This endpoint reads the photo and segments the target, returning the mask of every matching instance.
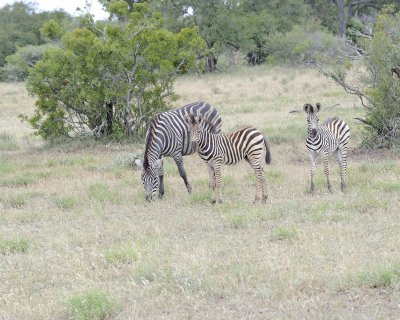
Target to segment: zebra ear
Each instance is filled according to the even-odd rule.
[[[159,169],[162,167],[163,161],[162,159],[159,159],[155,161],[153,165],[154,168]]]
[[[321,104],[319,103],[320,102],[316,103],[316,112],[319,112],[321,108]]]
[[[308,103],[306,103],[303,108],[304,108],[304,110],[306,113],[311,112],[312,112],[312,105]]]
[[[139,169],[143,169],[143,164],[141,160],[139,159],[135,159],[134,161],[136,165],[138,168]]]

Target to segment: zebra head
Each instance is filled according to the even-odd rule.
[[[160,171],[162,168],[162,159],[159,159],[150,164],[146,166],[139,160],[135,161],[138,168],[142,169],[141,178],[142,183],[145,190],[146,196],[146,200],[149,201],[153,200],[154,196],[159,188],[160,182]]]
[[[202,117],[198,116],[194,116],[193,114],[187,114],[185,118],[186,121],[188,126],[188,131],[190,136],[190,140],[193,144],[194,143],[198,142],[200,134],[202,130],[201,125],[203,121],[202,122]]]
[[[315,107],[308,103],[307,102],[304,106],[304,110],[307,114],[308,131],[308,135],[312,138],[316,138],[315,137],[317,133],[317,130],[319,119],[318,111],[319,112],[321,108],[321,107],[320,103],[317,103]]]

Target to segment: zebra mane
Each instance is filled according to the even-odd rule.
[[[152,139],[153,139],[153,135],[154,119],[150,119],[147,124],[146,129],[146,133],[145,150],[144,154],[143,167],[145,170],[148,169],[149,165],[148,159],[148,155]]]
[[[201,119],[201,123],[200,126],[207,131],[212,133],[216,133],[217,130],[215,125],[211,122],[207,118],[202,115],[197,116]],[[194,114],[190,113],[186,114],[189,118],[191,123],[195,123],[196,121],[196,117]]]

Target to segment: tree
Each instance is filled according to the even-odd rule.
[[[41,38],[39,30],[44,22],[53,18],[61,24],[66,24],[71,21],[71,17],[66,12],[62,11],[46,12],[36,13],[34,4],[21,2],[16,2],[10,5],[7,5],[0,9],[0,67],[4,66],[6,62],[6,57],[16,52],[18,47],[22,47],[28,45],[36,45],[43,44],[45,41]]]
[[[43,60],[37,62],[30,72],[27,82],[29,92],[38,96],[36,113],[27,119],[42,137],[49,139],[59,136],[85,135],[89,134],[98,137],[109,135],[117,138],[136,134],[142,129],[148,118],[167,107],[174,95],[172,86],[176,75],[195,68],[198,55],[202,55],[205,48],[204,41],[199,37],[196,29],[185,28],[176,34],[163,29],[161,14],[151,10],[147,4],[134,4],[132,12],[124,1],[116,1],[109,8],[111,14],[117,14],[125,19],[126,23],[104,22],[94,22],[90,15],[82,16],[80,27],[63,35],[61,39],[61,45],[46,49]],[[42,30],[43,36],[47,37],[54,32],[54,24],[46,24]]]
[[[373,147],[391,147],[400,144],[400,80],[398,76],[400,72],[400,13],[395,14],[392,7],[387,7],[378,17],[373,36],[367,36],[359,33],[360,40],[357,45],[349,41],[342,40],[342,45],[337,47],[336,51],[331,56],[321,57],[316,57],[314,63],[323,74],[336,82],[347,92],[358,96],[365,108],[365,117],[359,119],[365,126],[365,145]],[[362,63],[362,68],[357,67],[358,72],[353,73],[352,66],[355,60],[358,64]]]

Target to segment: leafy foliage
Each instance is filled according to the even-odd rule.
[[[359,119],[365,126],[365,138],[364,145],[370,147],[391,147],[395,145],[400,145],[400,110],[399,106],[400,98],[399,92],[400,86],[400,36],[400,13],[394,14],[393,7],[389,7],[378,16],[373,37],[362,37],[357,40],[358,46],[349,41],[342,41],[334,51],[324,56],[314,56],[320,71],[326,76],[332,79],[344,88],[346,92],[356,95],[360,98],[366,110],[365,119]],[[351,68],[355,63],[356,68]],[[356,64],[355,60],[361,61]]]
[[[95,23],[90,15],[86,15],[81,18],[80,27],[64,34],[60,40],[61,46],[53,46],[46,49],[43,59],[34,65],[26,82],[29,92],[38,96],[37,109],[34,115],[28,119],[32,126],[37,129],[37,133],[46,139],[50,139],[60,136],[83,135],[92,134],[98,137],[106,135],[116,138],[135,134],[142,130],[148,118],[158,112],[167,108],[169,101],[174,99],[172,84],[177,74],[186,72],[195,68],[197,56],[204,52],[205,45],[195,28],[185,28],[175,34],[163,28],[163,22],[160,14],[151,10],[146,4],[134,4],[134,11],[130,12],[124,1],[116,1],[110,8],[111,12],[125,17],[126,23],[102,22]],[[42,32],[53,36],[60,34],[57,26],[52,20],[42,28]]]

